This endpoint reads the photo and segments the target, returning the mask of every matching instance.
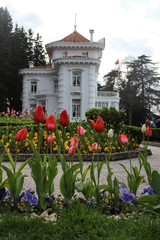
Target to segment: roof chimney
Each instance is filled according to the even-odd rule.
[[[29,61],[28,64],[29,64],[29,68],[33,68],[34,66],[34,62],[33,61]]]
[[[93,36],[94,30],[90,30],[90,42],[93,42]]]

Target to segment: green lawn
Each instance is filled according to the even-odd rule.
[[[82,204],[73,204],[59,211],[58,218],[57,222],[48,222],[38,218],[33,218],[16,213],[1,216],[0,221],[0,239],[5,240],[29,240],[36,239],[34,240],[70,239],[68,240],[81,239],[87,240],[90,239],[115,239],[128,240],[133,239],[142,240],[140,239],[146,240],[150,239],[159,240],[160,238],[160,217],[156,215],[147,214],[137,215],[133,217],[129,217],[126,219],[122,218],[118,220],[114,220],[113,217],[103,214],[99,211]]]

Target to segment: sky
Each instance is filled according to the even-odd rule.
[[[75,19],[75,13],[76,15],[76,19],[77,31],[86,38],[90,39],[89,29],[94,29],[93,39],[95,42],[105,37],[105,48],[102,57],[99,72],[98,81],[102,83],[104,75],[118,67],[114,64],[118,58],[121,64],[131,57],[137,58],[138,56],[145,55],[150,56],[154,63],[155,62],[160,63],[160,0],[98,0],[47,0],[43,1],[39,0],[29,0],[25,1],[21,0],[0,0],[0,7],[7,7],[13,21],[13,27],[17,23],[19,27],[23,26],[26,31],[31,28],[36,36],[38,32],[42,37],[43,45],[62,39],[74,31]]]

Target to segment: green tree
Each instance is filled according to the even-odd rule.
[[[102,89],[104,91],[112,91],[116,88],[118,87],[119,78],[121,77],[121,72],[118,70],[111,70],[109,73],[104,76],[104,79],[105,83]]]
[[[35,67],[36,66],[46,65],[45,56],[45,52],[43,47],[41,37],[42,39],[41,35],[40,37],[38,33],[36,37],[34,40],[35,45],[34,46],[34,51],[33,58]]]
[[[41,38],[38,33],[35,40],[33,36],[33,32],[30,28],[27,33],[23,27],[19,28],[17,24],[14,30],[13,29],[12,19],[7,9],[8,8],[0,8],[0,111],[6,111],[8,107],[13,108],[16,110],[21,110],[21,105],[22,81],[22,77],[19,73],[19,69],[28,68],[28,61],[34,61],[35,66],[46,65],[45,58],[45,53],[43,47]]]
[[[7,9],[8,8],[2,8],[1,6],[0,11],[0,111],[5,111],[6,109],[8,100],[7,99],[7,83],[9,76],[9,67],[11,63],[11,41],[10,41],[13,24],[12,23],[12,19]]]
[[[160,92],[158,89],[160,77],[157,71],[158,69],[156,66],[148,56],[142,55],[137,58],[137,59],[130,62],[125,62],[124,64],[127,70],[125,74],[123,71],[123,78],[121,82],[120,91],[120,108],[126,111],[127,117],[127,123],[135,125],[139,125],[145,122],[148,117],[150,120],[154,118],[153,107],[158,107],[157,101],[160,97]]]
[[[18,28],[17,24],[11,36],[12,55],[11,60],[12,58],[12,63],[9,68],[9,78],[7,82],[7,93],[10,104],[10,108],[20,110],[22,105],[21,101],[22,85],[22,77],[19,73],[19,69],[25,68],[28,67],[28,39],[27,34],[24,29],[23,27]]]

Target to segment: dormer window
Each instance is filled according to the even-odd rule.
[[[78,87],[81,85],[81,72],[77,71],[75,72],[73,72],[72,78],[72,82],[73,86]]]
[[[31,93],[35,94],[33,93],[37,93],[37,81],[31,81],[30,87],[32,88],[30,88],[31,92]]]

